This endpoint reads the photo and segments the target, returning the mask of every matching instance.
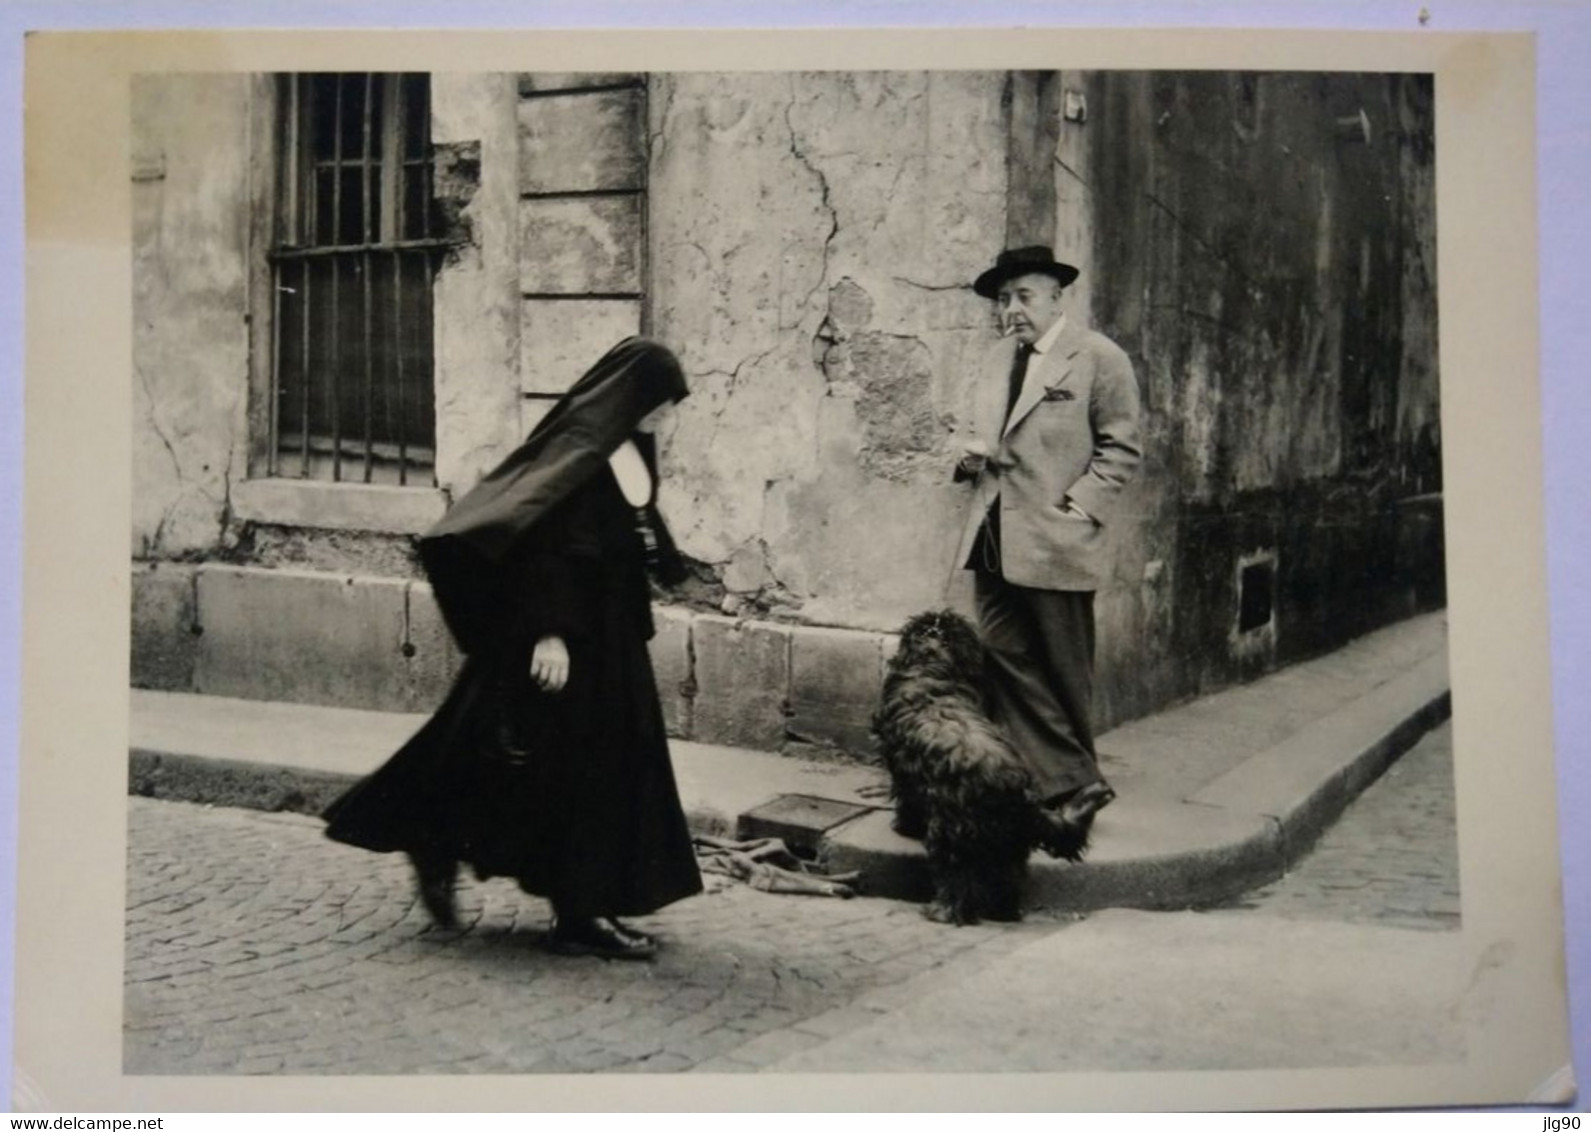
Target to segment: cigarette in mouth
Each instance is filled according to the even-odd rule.
[[[1017,329],[1013,324],[1012,326],[1008,326],[1002,330],[1001,337],[1007,337],[1014,333]]]

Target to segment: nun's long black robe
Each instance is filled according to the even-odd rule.
[[[657,359],[631,351],[613,375],[599,366],[578,384],[561,407],[564,421],[533,434],[527,444],[422,541],[422,553],[445,616],[468,656],[448,698],[423,728],[383,766],[338,798],[326,811],[328,837],[375,851],[403,851],[464,861],[480,876],[512,876],[526,891],[550,898],[563,917],[640,915],[701,891],[702,886],[669,758],[665,730],[647,645],[653,632],[645,551],[635,516],[606,463],[607,439],[594,441],[598,463],[589,460],[590,419],[611,415],[615,397],[601,381],[633,380],[636,364]],[[570,652],[569,681],[560,693],[541,692],[528,675],[531,652],[539,637],[561,636]],[[526,483],[547,484],[526,469],[550,464],[581,469],[541,494],[552,502],[523,523]],[[612,435],[624,434],[663,397],[629,397]],[[484,516],[516,514],[507,537],[478,540]],[[579,441],[558,451],[573,422]]]

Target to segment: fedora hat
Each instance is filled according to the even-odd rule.
[[[1046,246],[1029,246],[999,252],[994,267],[979,275],[973,285],[974,292],[984,298],[995,298],[1002,284],[1013,278],[1032,273],[1046,274],[1056,279],[1062,287],[1069,285],[1079,276],[1077,267],[1055,260],[1052,249]]]

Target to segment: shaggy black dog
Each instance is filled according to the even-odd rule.
[[[914,615],[902,629],[898,653],[891,659],[873,724],[896,806],[895,832],[923,840],[935,896],[924,914],[937,921],[968,925],[982,919],[1012,921],[1021,918],[1021,892],[1031,851],[1040,846],[1053,856],[1079,860],[1086,846],[1087,832],[1048,818],[1037,804],[1032,776],[984,711],[982,689],[984,653],[974,627],[951,610]]]

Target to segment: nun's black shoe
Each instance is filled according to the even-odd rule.
[[[657,943],[651,937],[606,917],[583,917],[579,918],[559,918],[544,939],[547,949],[560,955],[593,956],[608,959],[635,960],[649,960],[657,954]]]
[[[440,927],[450,929],[457,927],[457,914],[454,893],[458,870],[458,862],[452,858],[411,851],[408,855],[415,872],[417,892],[421,902],[435,923]]]

